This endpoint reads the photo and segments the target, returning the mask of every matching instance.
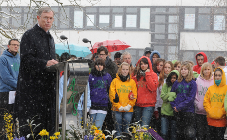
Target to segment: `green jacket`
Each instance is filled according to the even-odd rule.
[[[163,103],[161,109],[161,114],[163,115],[170,116],[174,116],[172,106],[171,108],[170,101],[173,101],[176,97],[176,93],[174,92],[170,92],[172,87],[173,86],[168,87],[166,83],[162,86],[161,94],[161,96],[160,94],[162,101],[163,99]],[[176,70],[174,70],[169,73],[175,72],[179,77],[179,72]],[[167,77],[168,78],[172,78],[170,77],[169,77],[170,73]]]
[[[193,71],[193,76],[196,78],[198,78],[199,74],[197,72]]]

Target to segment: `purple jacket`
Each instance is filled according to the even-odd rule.
[[[101,76],[97,76],[90,74],[89,77],[90,92],[91,106],[108,106],[109,98],[108,92],[109,90],[110,85],[112,81],[112,79],[109,73],[105,73],[101,78]],[[103,84],[104,83],[106,84]]]
[[[188,83],[187,83],[184,78],[180,83],[177,81],[175,81],[172,87],[171,92],[176,92],[177,96],[173,102],[170,102],[170,103],[173,109],[174,106],[179,111],[186,112],[190,112],[194,113],[195,111],[194,102],[197,89],[196,81],[192,80]]]

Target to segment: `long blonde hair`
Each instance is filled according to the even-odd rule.
[[[125,62],[123,62],[118,69],[117,74],[120,75],[121,75],[122,66],[124,65],[129,67],[129,78],[127,80],[131,79],[130,78],[131,72],[131,68],[129,64]]]
[[[209,79],[211,79],[213,70],[212,66],[209,62],[205,62],[205,64],[204,62],[201,68],[200,75],[203,79],[204,77],[203,71],[208,67],[210,67],[211,73]]]
[[[178,82],[182,82],[183,78],[184,79],[181,73],[182,68],[185,66],[188,70],[188,74],[186,78],[185,79],[186,82],[190,82],[191,80],[195,80],[195,76],[194,78],[192,68],[189,62],[183,62],[181,66],[180,72],[179,73]]]
[[[171,71],[174,70],[174,66],[172,62],[170,61],[165,61],[163,67],[162,71],[160,72],[159,79],[159,83],[158,87],[159,87],[164,84],[165,74],[164,69],[166,64],[170,64],[171,68]]]

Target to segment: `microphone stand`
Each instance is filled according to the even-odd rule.
[[[69,51],[70,59],[71,57],[70,50],[68,42],[68,38],[67,40],[67,43]]]

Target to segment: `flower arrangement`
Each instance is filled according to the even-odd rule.
[[[98,130],[98,128],[94,125],[91,126],[90,134],[89,138],[92,137],[93,137],[93,140],[105,140],[105,134],[102,134],[104,133],[100,130]],[[88,136],[83,139],[85,140],[90,140],[86,138],[88,137]]]
[[[140,123],[139,125],[137,121],[136,123],[135,123],[130,127],[132,131],[131,132],[129,131],[133,137],[131,138],[134,140],[152,140],[152,136],[149,134],[148,129],[152,129],[150,126],[147,130],[146,126],[140,126]]]

